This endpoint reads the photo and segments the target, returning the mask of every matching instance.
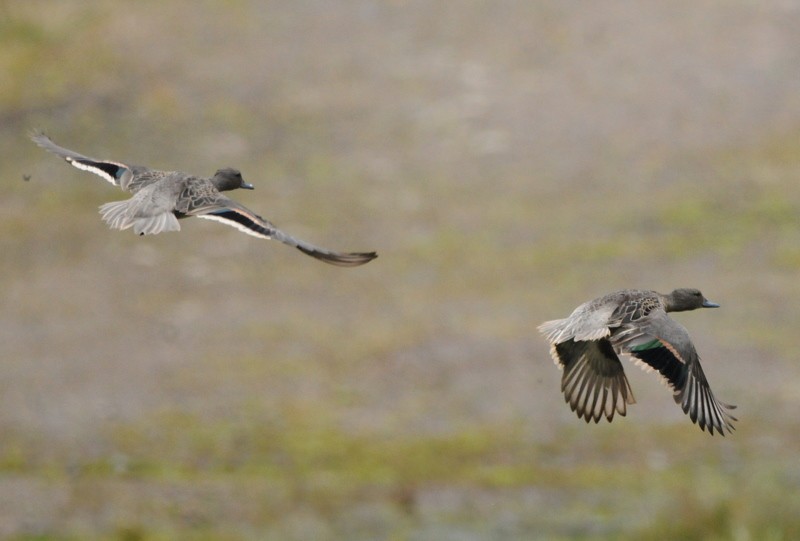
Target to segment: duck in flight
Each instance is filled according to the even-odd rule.
[[[615,412],[626,415],[626,405],[636,403],[618,355],[626,354],[648,371],[656,370],[666,385],[673,391],[674,399],[698,426],[713,435],[715,430],[722,435],[733,430],[734,417],[728,412],[736,407],[716,400],[700,364],[700,358],[685,328],[666,314],[673,312],[720,306],[708,300],[696,289],[683,288],[666,295],[653,291],[631,290],[618,291],[580,305],[567,318],[545,322],[538,328],[551,344],[551,356],[563,371],[561,389],[572,410],[581,418],[598,422],[603,415],[611,422]]]
[[[264,239],[274,239],[296,248],[304,253],[329,264],[346,267],[360,266],[376,258],[377,252],[340,253],[320,248],[288,235],[263,218],[221,193],[239,188],[253,190],[253,185],[245,182],[238,170],[227,168],[218,170],[212,178],[197,177],[183,172],[154,170],[143,166],[129,165],[118,162],[91,158],[59,146],[43,133],[34,133],[30,137],[38,146],[61,157],[76,168],[96,174],[116,186],[133,194],[130,199],[103,204],[99,209],[103,220],[113,229],[122,230],[132,228],[137,235],[156,234],[167,231],[180,231],[179,219],[193,216],[216,221],[232,226],[247,234]]]

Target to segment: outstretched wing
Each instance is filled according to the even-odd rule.
[[[333,265],[348,267],[358,266],[367,263],[378,256],[375,252],[342,253],[323,249],[295,238],[285,233],[268,221],[236,202],[220,194],[205,184],[193,184],[189,186],[179,200],[188,202],[188,206],[184,209],[176,209],[186,215],[220,222],[233,227],[247,234],[260,238],[277,240],[295,248],[312,257]]]
[[[93,173],[99,176],[114,185],[126,190],[130,181],[133,176],[133,168],[127,165],[116,162],[91,158],[57,145],[47,136],[43,133],[33,133],[30,137],[38,146],[61,157],[76,168]]]
[[[700,359],[685,328],[662,312],[653,314],[646,322],[641,322],[636,326],[625,327],[612,337],[615,348],[637,359],[645,369],[657,371],[666,385],[673,390],[675,400],[697,425],[712,434],[716,431],[722,435],[735,429],[732,422],[738,420],[728,412],[736,407],[719,401],[714,396],[700,364]]]

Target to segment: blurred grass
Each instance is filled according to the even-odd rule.
[[[52,5],[46,2],[3,2],[3,16],[0,20],[0,68],[7,76],[0,92],[1,110],[5,113],[51,107],[66,100],[85,99],[84,90],[93,87],[98,94],[108,90],[112,79],[104,75],[111,71],[113,57],[108,49],[97,47],[107,20],[113,13],[111,4],[95,3],[91,6],[74,3]],[[47,9],[48,17],[39,16],[43,9]],[[77,27],[81,28],[81,32],[74,32]]]
[[[773,464],[776,457],[740,443],[709,447],[706,437],[684,438],[685,426],[662,427],[657,434],[641,428],[610,429],[598,439],[598,448],[579,452],[583,427],[561,432],[561,437],[544,445],[533,443],[518,426],[479,426],[456,435],[441,437],[397,437],[387,433],[354,435],[339,431],[326,409],[286,406],[266,424],[263,412],[244,409],[235,420],[216,423],[176,411],[160,413],[135,425],[119,426],[107,433],[104,453],[61,465],[54,456],[36,464],[5,446],[2,464],[4,476],[44,471],[48,486],[72,485],[66,508],[84,520],[102,508],[117,510],[101,520],[117,525],[118,538],[133,530],[145,539],[180,536],[237,539],[251,538],[244,525],[266,529],[269,538],[299,538],[291,527],[301,508],[331,525],[330,535],[369,538],[369,521],[361,520],[349,525],[339,519],[351,509],[365,506],[384,510],[372,517],[384,537],[403,538],[405,525],[415,517],[455,524],[490,520],[492,506],[472,508],[479,500],[502,502],[531,490],[534,497],[521,507],[537,513],[520,519],[526,530],[546,529],[553,538],[707,539],[758,538],[792,539],[799,530],[797,486],[800,470],[787,473]],[[215,499],[225,494],[222,508],[195,501],[189,505],[162,505],[174,495],[199,492]],[[464,492],[456,501],[439,500],[443,486]],[[131,492],[156,495],[150,500],[130,500]],[[642,520],[639,509],[646,509],[652,520]],[[743,459],[750,464],[745,472],[736,466]],[[617,438],[623,437],[628,445],[621,448]],[[64,539],[55,533],[40,538]],[[684,443],[677,451],[674,445],[676,438]]]
[[[793,539],[799,536],[796,337],[797,295],[800,141],[796,127],[775,126],[764,105],[749,137],[716,120],[649,116],[671,100],[700,115],[703,94],[681,75],[709,72],[678,53],[677,73],[664,63],[670,86],[647,83],[653,73],[636,65],[639,46],[614,50],[615,21],[566,7],[468,2],[456,8],[419,3],[349,4],[322,10],[317,3],[136,4],[8,1],[0,5],[0,70],[10,75],[0,92],[0,172],[6,180],[0,226],[3,372],[0,381],[0,537],[11,539]],[[579,302],[619,287],[696,286],[724,306],[718,313],[685,315],[719,398],[740,404],[738,431],[724,440],[703,434],[687,420],[652,378],[629,372],[639,400],[627,419],[590,427],[573,417],[558,392],[558,374],[534,328],[541,320],[564,316]],[[378,249],[380,259],[351,273],[325,267],[287,249],[204,223],[185,223],[181,235],[143,239],[106,230],[95,207],[124,195],[40,151],[23,137],[31,127],[45,127],[58,142],[89,154],[206,174],[223,165],[239,166],[258,189],[235,197],[297,236],[338,249]],[[620,111],[615,106],[676,87],[701,101],[682,102],[670,93]],[[674,125],[662,141],[645,131],[665,118]],[[666,19],[633,11],[627,15],[643,23]],[[642,93],[628,82],[640,70]]]

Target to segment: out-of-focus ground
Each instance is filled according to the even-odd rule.
[[[794,1],[564,2],[285,1],[153,2],[7,0],[0,3],[0,420],[0,537],[6,539],[445,540],[576,539],[797,539],[800,535],[800,369],[797,346],[800,311],[800,3]],[[690,330],[717,398],[739,405],[737,431],[729,437],[709,436],[690,423],[655,376],[625,364],[638,402],[612,424],[586,425],[571,413],[559,393],[560,376],[535,325],[565,315],[585,300],[625,286],[668,290],[696,286],[723,308],[675,315]],[[56,142],[89,155],[208,175],[223,166],[237,166],[257,190],[231,195],[294,235],[336,250],[379,250],[380,258],[361,269],[335,268],[212,222],[186,220],[180,233],[143,238],[107,229],[95,209],[126,194],[36,148],[25,136],[33,128],[45,129]]]

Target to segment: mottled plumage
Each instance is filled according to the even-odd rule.
[[[654,291],[622,290],[580,305],[568,318],[546,322],[538,328],[551,344],[551,355],[558,366],[563,369],[562,388],[566,401],[579,417],[597,422],[604,416],[611,422],[615,412],[625,416],[627,405],[635,401],[618,355],[623,354],[631,357],[645,369],[657,371],[666,385],[673,390],[675,400],[701,429],[722,434],[733,431],[735,418],[728,411],[736,407],[716,401],[701,367],[699,357],[686,329],[666,314],[672,312],[719,306],[709,301],[697,289],[678,289],[666,296]]]
[[[63,158],[76,168],[94,173],[116,186],[133,194],[130,199],[105,204],[100,207],[102,218],[111,228],[122,230],[132,228],[136,234],[142,235],[181,230],[178,219],[193,216],[216,221],[232,226],[245,233],[260,238],[278,240],[324,262],[340,266],[357,266],[368,262],[378,256],[375,252],[355,253],[339,253],[323,249],[294,238],[279,230],[271,223],[240,204],[225,196],[221,192],[242,188],[253,189],[252,185],[245,182],[238,170],[227,168],[218,170],[212,178],[197,177],[183,172],[153,170],[143,166],[127,165],[119,162],[93,159],[56,145],[45,134],[35,133],[30,137],[38,146]]]

